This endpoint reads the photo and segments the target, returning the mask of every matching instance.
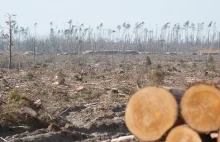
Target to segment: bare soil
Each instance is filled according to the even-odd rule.
[[[176,55],[149,55],[153,65],[146,65],[146,55],[126,55],[125,58],[120,55],[95,55],[97,56],[88,55],[78,58],[77,55],[67,56],[56,56],[50,55],[46,56],[42,55],[38,56],[36,65],[33,65],[33,56],[21,56],[18,61],[20,61],[20,68],[9,70],[2,68],[0,70],[0,136],[6,140],[11,141],[20,141],[28,136],[35,136],[42,134],[54,133],[63,137],[63,141],[99,141],[110,140],[122,136],[131,135],[125,126],[124,117],[125,108],[130,96],[140,88],[150,86],[165,86],[184,89],[196,82],[220,82],[220,55],[213,56],[215,69],[211,69],[206,66],[206,62],[207,56],[203,56],[182,54]],[[154,83],[154,76],[151,75],[158,65],[161,65],[164,74],[164,78]]]

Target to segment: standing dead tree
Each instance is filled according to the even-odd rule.
[[[6,21],[6,22],[9,27],[9,55],[10,53],[9,58],[9,64],[8,68],[11,69],[12,67],[12,30],[16,23],[15,19],[14,21],[13,18],[14,17],[17,15],[10,15],[8,12],[7,15],[8,21]]]
[[[34,51],[34,64],[36,64],[36,33],[37,23],[34,24],[35,31],[34,44],[34,49],[33,47]]]
[[[184,24],[185,32],[185,38],[186,46],[188,49],[188,34],[189,26],[190,22],[188,21],[187,20]]]
[[[212,20],[208,26],[208,49],[209,47],[211,51],[210,42],[210,29],[212,25]]]

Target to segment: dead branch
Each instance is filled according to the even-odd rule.
[[[23,141],[28,142],[70,142],[74,141],[72,137],[67,134],[63,132],[50,132],[48,133],[35,135],[33,136],[29,136],[21,138],[15,138],[15,139],[13,138],[7,141],[7,140],[5,141],[10,142],[19,142]]]
[[[90,124],[95,121],[99,118],[101,117],[96,117],[96,118],[84,125],[84,127],[88,126]]]
[[[136,138],[135,137],[134,135],[130,135],[128,136],[124,136],[114,139],[111,140],[111,142],[125,142],[132,141]]]
[[[4,141],[5,142],[7,142],[7,140],[1,137],[0,138],[0,139]]]

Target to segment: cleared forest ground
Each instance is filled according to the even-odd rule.
[[[36,136],[40,134],[50,134],[62,137],[66,141],[101,141],[108,140],[122,136],[131,135],[125,125],[124,116],[126,105],[130,97],[140,88],[151,86],[166,86],[176,88],[185,89],[194,83],[199,82],[211,82],[220,83],[220,55],[213,56],[214,62],[207,61],[207,56],[191,55],[186,54],[170,55],[155,54],[157,55],[148,55],[153,63],[149,66],[146,62],[147,55],[113,55],[86,55],[78,57],[77,55],[62,55],[58,56],[54,55],[39,55],[35,66],[33,66],[33,56],[22,56],[14,57],[15,62],[15,66],[19,64],[20,68],[9,70],[2,68],[0,70],[0,94],[1,98],[0,103],[1,107],[0,118],[0,137],[10,141],[20,141],[28,136]],[[1,65],[5,64],[4,61],[6,57],[1,56]],[[159,69],[160,73],[153,73]]]

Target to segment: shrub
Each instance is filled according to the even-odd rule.
[[[33,104],[31,100],[30,100],[25,96],[19,93],[17,89],[15,89],[11,90],[8,94],[8,104],[6,105],[12,105],[12,104],[16,105],[17,104],[19,106],[27,106],[32,108],[33,106]]]
[[[152,81],[155,83],[160,83],[164,80],[165,76],[165,72],[163,71],[161,66],[157,66],[155,70],[153,71],[152,76]]]
[[[193,69],[194,68],[198,67],[197,66],[195,62],[192,64]]]
[[[28,73],[26,76],[27,80],[33,80],[34,79],[34,75],[32,73]]]
[[[79,74],[75,74],[74,77],[77,81],[82,81],[83,80],[83,76],[82,75],[78,73]]]
[[[56,74],[59,78],[63,78],[67,76],[61,71],[63,70],[59,70]]]
[[[181,59],[179,62],[182,64],[185,62]]]
[[[156,69],[162,69],[162,67],[159,63],[156,67]]]
[[[19,94],[17,89],[14,89],[8,93],[8,100],[9,102],[14,101],[20,101],[21,97]]]
[[[206,66],[208,70],[214,70],[215,68],[215,62],[213,56],[209,56],[207,62],[206,61]]]
[[[213,56],[209,56],[208,59],[208,63],[213,64],[214,64],[215,61],[214,60]]]
[[[72,97],[73,99],[77,99],[90,100],[99,98],[104,92],[99,90],[92,90],[91,88],[89,89],[83,89],[82,91],[75,93]]]
[[[146,66],[150,66],[152,64],[151,60],[149,56],[147,56],[146,59]]]

